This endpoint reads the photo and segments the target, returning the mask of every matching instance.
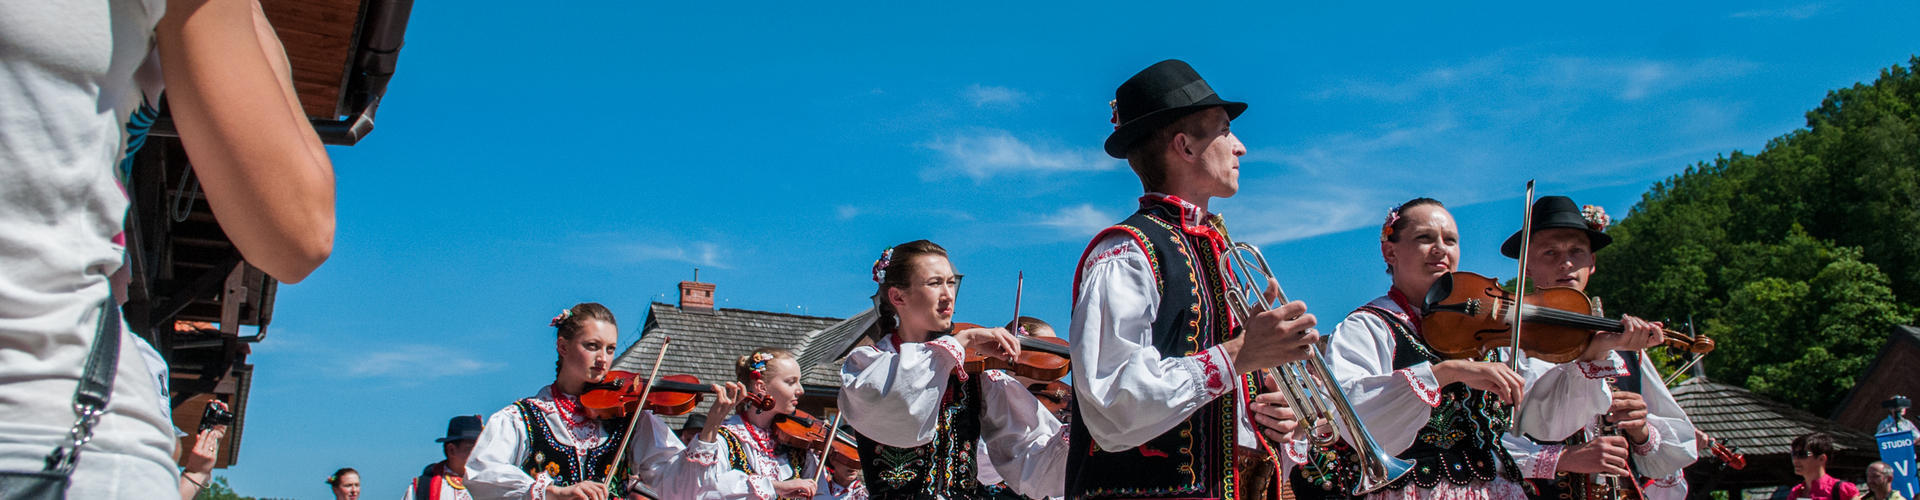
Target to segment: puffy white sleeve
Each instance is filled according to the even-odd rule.
[[[1611,394],[1607,389],[1607,378],[1627,375],[1624,359],[1616,353],[1609,353],[1607,358],[1593,362],[1579,361],[1555,364],[1529,356],[1523,359],[1521,374],[1528,381],[1521,405],[1523,409],[1516,409],[1520,419],[1515,432],[1546,443],[1564,440],[1585,429],[1595,422],[1595,417],[1606,412],[1611,404]]]
[[[1428,361],[1397,370],[1392,368],[1396,344],[1386,320],[1372,313],[1356,312],[1347,316],[1334,330],[1325,353],[1329,367],[1355,411],[1379,446],[1387,453],[1396,455],[1408,449],[1440,401],[1440,387]]]
[[[1066,429],[1019,381],[999,370],[984,371],[981,387],[984,404],[981,415],[982,436],[992,467],[1009,487],[1028,497],[1057,497],[1065,494],[1065,472],[1069,447]]]
[[[923,343],[902,343],[897,351],[883,350],[872,345],[857,348],[849,354],[842,366],[842,388],[837,399],[845,421],[863,435],[880,443],[899,448],[911,448],[930,442],[934,437],[937,413],[949,379],[961,363],[965,348],[949,335]]]
[[[545,488],[552,481],[543,473],[536,477],[529,475],[518,466],[528,458],[529,450],[523,430],[526,426],[524,418],[517,406],[510,405],[490,416],[466,464],[467,476],[464,481],[475,498],[499,499],[544,499]]]
[[[728,459],[733,451],[727,441],[718,435],[717,430],[714,440],[709,442],[694,438],[666,470],[668,477],[664,480],[671,492],[661,491],[664,495],[676,498],[690,498],[702,500],[741,499],[755,499],[762,500],[774,498],[775,492],[772,483],[776,480],[771,474],[751,474],[733,468]]]
[[[1563,445],[1544,445],[1509,431],[1502,435],[1502,444],[1513,458],[1523,477],[1531,479],[1547,479],[1555,477],[1559,458],[1564,450]]]
[[[1699,458],[1694,426],[1672,396],[1649,359],[1642,353],[1640,357],[1641,379],[1641,394],[1648,407],[1647,421],[1650,432],[1648,442],[1633,447],[1633,459],[1640,473],[1649,477],[1662,478],[1674,475]],[[1684,493],[1684,481],[1681,481],[1680,491]]]
[[[651,486],[661,481],[666,468],[685,447],[676,434],[660,419],[652,411],[643,411],[637,426],[633,431],[629,448],[629,462],[633,465],[632,470],[641,480]]]
[[[414,491],[417,487],[418,477],[411,480],[407,489],[403,497],[403,500],[415,500]]]
[[[1094,245],[1081,265],[1070,328],[1072,343],[1072,374],[1080,416],[1101,451],[1118,451],[1136,447],[1167,431],[1222,394],[1238,389],[1239,379],[1225,351],[1216,345],[1191,356],[1164,356],[1152,344],[1152,326],[1159,303],[1158,285],[1143,249],[1127,234],[1109,234]]]

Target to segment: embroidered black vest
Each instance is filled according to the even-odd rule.
[[[1577,499],[1586,497],[1587,485],[1592,481],[1592,475],[1583,473],[1556,472],[1553,479],[1529,479],[1530,486],[1529,497],[1537,499]],[[1624,351],[1619,353],[1626,362],[1627,375],[1616,378],[1613,386],[1617,390],[1640,394],[1642,390],[1641,382],[1642,372],[1639,360],[1640,351]],[[1569,446],[1583,443],[1587,440],[1584,432],[1577,432],[1563,441],[1542,443]],[[1640,477],[1634,462],[1629,456],[1629,469],[1635,472],[1635,477]],[[1623,478],[1620,484],[1625,485],[1627,480]]]
[[[762,474],[753,467],[752,460],[748,457],[745,451],[747,444],[741,437],[735,435],[728,429],[724,427],[718,429],[717,435],[727,443],[729,451],[728,461],[731,468],[751,475]],[[784,445],[775,443],[775,449],[783,452],[792,471],[792,476],[780,480],[788,480],[798,478],[805,472],[805,454]]]
[[[1502,404],[1491,392],[1472,389],[1463,383],[1455,382],[1440,389],[1440,406],[1433,408],[1430,418],[1417,434],[1413,444],[1396,457],[1417,462],[1413,470],[1386,487],[1397,490],[1409,487],[1434,488],[1442,479],[1459,486],[1475,481],[1489,482],[1499,478],[1524,485],[1518,467],[1501,442],[1502,435],[1511,427],[1511,407]],[[1359,309],[1384,319],[1395,336],[1394,371],[1425,362],[1438,363],[1445,360],[1426,345],[1409,326],[1389,311],[1370,305]]]
[[[930,442],[914,448],[899,448],[886,445],[855,432],[859,457],[862,461],[863,482],[867,485],[870,500],[915,500],[941,498],[960,500],[991,498],[991,494],[977,481],[976,444],[980,438],[980,410],[983,406],[978,375],[962,382],[956,377],[950,377],[936,421],[934,436]]]
[[[618,453],[619,436],[624,433],[629,421],[625,419],[600,420],[600,425],[611,438],[581,454],[578,448],[561,444],[555,437],[543,413],[527,398],[514,403],[523,417],[530,456],[520,465],[523,471],[535,476],[542,472],[547,473],[555,485],[565,486],[587,481],[607,482],[607,477],[625,478],[631,470],[630,462],[622,461],[619,474],[610,474],[608,470]],[[613,497],[625,496],[624,481],[613,481]]]
[[[1189,497],[1238,498],[1234,464],[1236,397],[1230,394],[1209,403],[1166,432],[1133,449],[1116,452],[1101,451],[1093,441],[1076,402],[1072,409],[1067,477],[1067,498],[1135,497]],[[1144,200],[1142,208],[1126,220],[1095,237],[1095,242],[1116,231],[1129,235],[1142,246],[1155,272],[1160,298],[1153,326],[1153,347],[1164,357],[1189,356],[1231,338],[1229,313],[1225,304],[1217,255],[1207,237],[1188,234],[1181,230],[1181,206],[1162,200]]]

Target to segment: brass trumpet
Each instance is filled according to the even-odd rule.
[[[1309,345],[1309,358],[1265,370],[1268,377],[1275,381],[1287,402],[1294,410],[1312,445],[1323,448],[1343,439],[1354,451],[1359,468],[1351,494],[1361,496],[1382,488],[1408,472],[1414,464],[1385,453],[1374,441],[1355,412],[1326,363],[1319,345]],[[1275,303],[1267,301],[1267,288],[1271,285],[1280,305],[1288,301],[1259,249],[1249,244],[1235,242],[1228,237],[1222,217],[1215,215],[1210,222],[1221,235],[1227,247],[1227,254],[1220,267],[1227,305],[1240,323],[1245,324],[1257,313],[1273,309]]]

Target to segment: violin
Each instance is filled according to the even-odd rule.
[[[1454,272],[1440,277],[1427,292],[1422,336],[1441,356],[1452,359],[1478,358],[1497,347],[1512,345],[1512,318],[1519,316],[1527,328],[1519,346],[1531,356],[1553,363],[1565,363],[1576,359],[1585,352],[1596,331],[1624,332],[1622,321],[1593,315],[1593,304],[1586,294],[1568,287],[1545,288],[1521,297],[1518,314],[1514,314],[1515,300],[1513,293],[1503,290],[1494,279],[1470,272]],[[1689,353],[1704,354],[1712,351],[1715,345],[1710,338],[1689,336],[1672,330],[1662,329],[1663,345]]]
[[[615,370],[608,372],[601,382],[589,383],[586,392],[580,396],[581,404],[594,419],[624,418],[641,405],[639,400],[643,387],[636,383],[637,373]],[[686,414],[699,405],[704,394],[713,393],[712,386],[703,384],[694,375],[665,375],[652,384],[652,388],[646,397],[645,408],[661,416],[673,416]],[[745,400],[764,411],[772,408],[773,402],[769,396],[762,394],[748,394]]]
[[[1031,384],[1028,389],[1041,403],[1049,411],[1057,415],[1065,411],[1070,406],[1073,395],[1072,387],[1061,381],[1055,380],[1050,382]]]
[[[798,449],[809,450],[818,450],[829,444],[830,434],[837,434],[828,423],[801,410],[796,409],[793,413],[774,416],[773,433],[776,440],[783,445]],[[860,468],[857,449],[852,445],[834,438],[831,442],[832,448],[827,459],[850,468]]]
[[[1728,446],[1718,439],[1709,436],[1707,439],[1707,449],[1718,459],[1734,470],[1740,470],[1744,469],[1746,462],[1743,454]]]
[[[1056,380],[1065,376],[1071,369],[1071,351],[1068,342],[1057,337],[1042,337],[1027,335],[1017,335],[1022,352],[1010,360],[991,356],[984,352],[969,348],[963,363],[963,368],[967,373],[976,374],[986,370],[1005,370],[1016,375],[1038,380]],[[977,324],[956,322],[951,331],[959,331],[972,328],[983,328]]]

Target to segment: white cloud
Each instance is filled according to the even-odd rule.
[[[941,177],[946,170],[952,170],[978,181],[983,181],[996,176],[1014,174],[1039,174],[1109,170],[1119,166],[1119,162],[1108,157],[1101,151],[1095,149],[1066,147],[1044,144],[1031,144],[1004,130],[994,129],[984,129],[939,138],[922,146],[940,153],[946,165],[925,171],[923,177],[930,179]]]
[[[963,91],[963,95],[976,107],[997,106],[1017,106],[1027,100],[1025,93],[1007,87],[991,86],[985,86],[978,84],[973,84]]]
[[[1704,81],[1742,76],[1756,69],[1756,65],[1742,61],[1722,59],[1679,60],[1611,59],[1525,54],[1517,51],[1503,51],[1455,65],[1443,65],[1401,78],[1385,80],[1369,79],[1348,79],[1309,95],[1322,100],[1343,97],[1354,97],[1376,101],[1398,103],[1467,96],[1483,96],[1499,98],[1488,102],[1515,102],[1533,100],[1565,101],[1594,96],[1609,96],[1622,101],[1635,101]]]
[[[1059,230],[1060,233],[1073,235],[1079,237],[1094,234],[1116,223],[1119,219],[1115,216],[1106,213],[1094,208],[1091,204],[1082,204],[1077,206],[1065,207],[1052,214],[1041,216],[1035,223],[1042,226]]]
[[[632,261],[664,261],[683,262],[711,268],[729,269],[720,246],[712,243],[704,242],[694,242],[689,244],[667,245],[643,243],[633,243],[617,245],[614,252]]]
[[[836,207],[836,215],[839,220],[849,220],[861,214],[862,211],[857,207],[849,205],[840,205]]]
[[[504,367],[503,363],[482,361],[470,358],[466,354],[441,346],[413,345],[400,345],[386,350],[354,355],[341,367],[345,376],[349,378],[378,378],[404,376],[415,380],[454,376],[467,376],[491,371]]]
[[[1748,19],[1779,19],[1802,20],[1815,16],[1825,9],[1825,4],[1806,4],[1776,9],[1764,9],[1741,11],[1730,14],[1729,18]]]

